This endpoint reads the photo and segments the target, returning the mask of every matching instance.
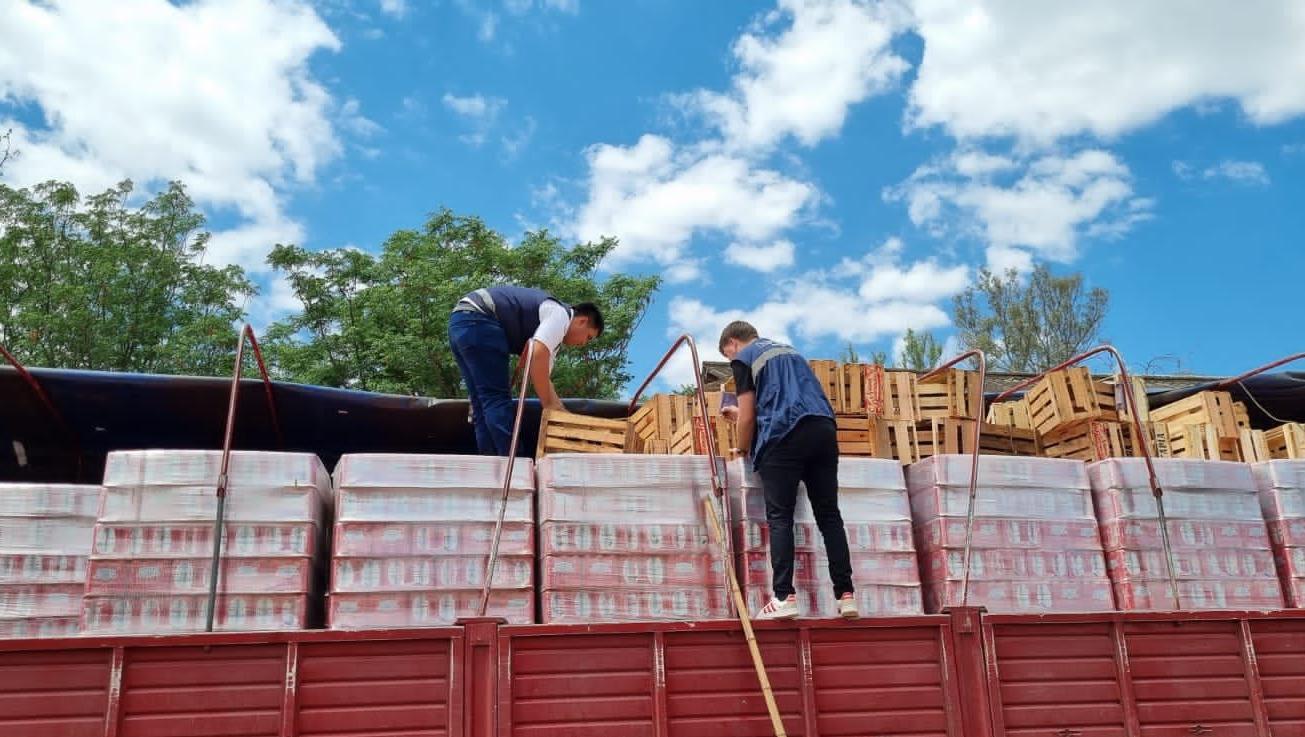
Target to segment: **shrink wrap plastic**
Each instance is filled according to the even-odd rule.
[[[839,507],[849,542],[856,599],[861,616],[893,616],[923,613],[919,569],[911,526],[911,509],[900,463],[892,460],[843,457],[839,461]],[[729,482],[736,551],[741,579],[750,610],[755,614],[773,595],[764,494],[761,479],[744,459],[729,464]],[[806,617],[837,617],[837,606],[823,542],[806,496],[805,487],[800,487],[794,526],[795,553],[794,580],[800,615]]]
[[[98,634],[191,632],[205,629],[221,451],[147,450],[110,453],[106,461],[104,485],[86,579],[82,615],[85,632]],[[330,475],[315,454],[232,451],[229,465],[222,551],[214,616],[214,630],[229,631],[305,628],[321,616],[311,605],[325,571],[326,527],[331,517]]]
[[[349,454],[342,457],[335,471],[336,515],[327,626],[333,629],[451,625],[459,618],[476,615],[501,497],[507,459],[494,457],[398,454]],[[487,615],[503,617],[515,625],[534,622],[534,521],[534,468],[528,458],[515,460]]]
[[[1296,608],[1305,607],[1305,461],[1279,459],[1251,465],[1263,516],[1268,525],[1270,544],[1275,558],[1277,571],[1287,605]]]
[[[0,483],[0,637],[51,637],[77,634],[80,628],[79,616],[101,487],[88,485]]]
[[[702,499],[712,496],[709,462],[702,456],[550,454],[539,462],[541,622],[548,623],[706,619],[724,618],[730,615],[723,565],[711,542]]]
[[[1158,458],[1153,461],[1163,497],[1181,605],[1185,608],[1280,608],[1283,604],[1282,587],[1274,573],[1273,555],[1252,468],[1242,463],[1188,459]],[[1117,603],[1121,610],[1174,609],[1155,499],[1149,482],[1144,458],[1120,458],[1089,464],[1088,469]]]
[[[1092,502],[1091,488],[1083,463],[1071,460],[1018,457],[980,456],[970,563],[969,604],[984,606],[993,613],[1107,611],[1113,609],[1111,586]],[[940,454],[908,467],[907,482],[920,549],[927,612],[961,604],[964,575],[964,549],[972,456]]]

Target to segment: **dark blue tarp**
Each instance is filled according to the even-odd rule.
[[[13,368],[0,367],[0,480],[99,481],[105,454],[112,450],[153,448],[220,449],[222,442],[231,383],[228,379],[43,369],[31,369],[65,419],[70,432],[63,431]],[[475,453],[474,439],[467,421],[467,401],[390,395],[277,382],[273,391],[285,440],[283,447],[273,429],[262,381],[246,378],[240,389],[234,447],[242,449],[316,452],[330,469],[343,452]],[[625,403],[567,399],[568,410],[607,418],[625,416]],[[522,447],[528,455],[535,446],[539,417],[539,403],[532,402],[523,421]]]

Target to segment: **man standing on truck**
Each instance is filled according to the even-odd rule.
[[[799,614],[793,583],[794,549],[793,525],[799,482],[803,483],[824,543],[839,614],[847,619],[859,616],[855,600],[848,542],[838,503],[838,445],[833,410],[807,361],[792,347],[760,337],[756,329],[748,322],[736,321],[726,326],[720,337],[719,351],[730,360],[739,404],[721,411],[737,422],[739,453],[749,457],[755,471],[761,476],[767,516],[774,594],[755,619],[795,619]]]
[[[510,392],[509,357],[517,354],[525,361],[528,341],[534,341],[533,357],[526,373],[545,409],[562,409],[563,405],[549,377],[560,345],[582,346],[601,335],[604,327],[602,314],[592,302],[567,305],[543,290],[507,285],[474,290],[457,302],[450,317],[448,331],[451,348],[468,391],[477,445],[480,454],[504,456],[516,450],[509,448],[516,407]]]

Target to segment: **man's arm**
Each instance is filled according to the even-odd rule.
[[[737,425],[739,449],[744,455],[749,454],[755,432],[756,422],[756,395],[753,391],[738,394],[738,416]]]
[[[532,385],[544,408],[560,410],[565,409],[551,381],[551,374],[552,356],[548,346],[539,340],[531,339],[534,348],[528,373]]]

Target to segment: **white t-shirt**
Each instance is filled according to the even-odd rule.
[[[558,350],[570,325],[571,317],[570,311],[554,300],[545,300],[539,307],[540,323],[532,339],[542,342],[550,351],[550,372]]]

